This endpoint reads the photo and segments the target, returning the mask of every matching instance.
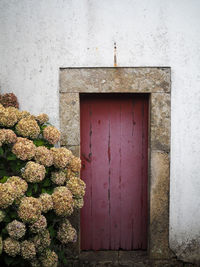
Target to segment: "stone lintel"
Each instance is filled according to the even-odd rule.
[[[161,92],[170,92],[170,68],[149,67],[143,68],[131,68],[127,67],[125,68],[77,68],[61,69],[60,74],[60,92],[88,92],[86,93],[105,92],[109,93],[116,92],[142,93]]]

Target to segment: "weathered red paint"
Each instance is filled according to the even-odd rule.
[[[80,108],[81,112],[81,154],[82,164],[81,177],[86,183],[85,205],[81,211],[81,250],[115,250],[122,249],[126,250],[147,249],[147,193],[148,175],[147,171],[148,159],[148,95],[138,94],[87,94],[81,96]]]

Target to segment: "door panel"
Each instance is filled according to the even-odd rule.
[[[148,99],[147,95],[140,94],[87,94],[81,96],[80,106],[81,122],[81,154],[82,164],[81,177],[86,183],[85,205],[81,211],[81,250],[115,250],[122,249],[126,250],[143,249],[147,249],[147,212],[148,156]]]

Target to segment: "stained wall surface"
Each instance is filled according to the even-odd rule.
[[[122,1],[118,0],[19,0],[0,0],[0,80],[1,92],[13,92],[18,96],[22,109],[26,109],[34,113],[47,112],[50,116],[51,122],[59,126],[59,67],[114,67],[114,45],[116,41],[117,53],[117,65],[134,67],[139,66],[171,66],[172,79],[171,94],[171,167],[170,212],[170,245],[180,258],[187,260],[200,260],[199,244],[200,238],[200,229],[199,225],[200,217],[200,180],[199,176],[200,160],[200,128],[199,124],[200,112],[200,73],[200,33],[199,29],[200,19],[200,1],[196,0],[126,0]]]

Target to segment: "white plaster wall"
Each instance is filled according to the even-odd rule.
[[[200,0],[195,0],[96,0],[0,0],[0,84],[2,93],[13,92],[18,96],[22,109],[26,109],[34,113],[45,112],[49,114],[52,122],[59,126],[59,104],[59,67],[80,67],[87,66],[92,67],[113,66],[113,50],[114,42],[117,42],[117,58],[118,66],[170,66],[172,70],[172,112],[171,181],[170,204],[170,243],[172,248],[180,253],[193,240],[197,240],[200,236],[200,123],[200,33],[199,29],[200,21]],[[189,260],[189,256],[184,256]]]

